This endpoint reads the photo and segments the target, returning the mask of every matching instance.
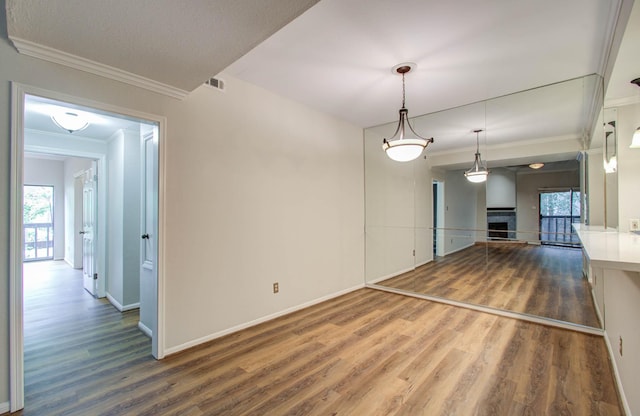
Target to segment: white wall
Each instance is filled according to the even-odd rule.
[[[165,153],[163,159],[166,175],[163,191],[165,219],[165,345],[171,351],[224,331],[363,284],[364,274],[364,218],[362,129],[225,75],[227,89],[224,94],[203,86],[181,101],[68,68],[20,55],[3,36],[0,40],[0,170],[10,172],[10,80],[87,99],[167,117]],[[5,174],[0,184],[0,238],[0,285],[8,288],[9,180]],[[8,315],[3,315],[0,327],[0,372],[0,403],[8,401]],[[8,310],[8,293],[0,296],[0,309]],[[274,281],[280,282],[280,294],[271,294]],[[2,9],[0,22],[4,22],[7,13]]]
[[[42,185],[53,186],[54,201],[53,214],[54,244],[53,257],[55,260],[64,259],[65,245],[65,198],[64,175],[64,162],[60,160],[37,159],[29,157],[25,157],[24,162],[24,185]]]
[[[412,269],[433,259],[432,215],[432,177],[429,157],[421,157],[411,162],[396,162],[387,157],[382,148],[383,138],[392,135],[395,125],[389,124],[367,129],[364,133],[365,172],[366,240],[366,281],[373,283]]]
[[[108,214],[107,251],[107,291],[109,295],[109,300],[120,310],[128,310],[139,306],[140,298],[140,150],[140,139],[139,132],[119,130],[108,139],[108,203],[107,210]]]
[[[123,195],[122,188],[124,180],[124,135],[122,130],[118,130],[108,140],[107,163],[108,180],[107,217],[108,224],[107,233],[107,257],[106,261],[107,269],[106,289],[111,302],[115,301],[117,306],[121,306],[123,301],[123,219]]]
[[[444,251],[445,255],[461,250],[473,244],[476,240],[476,228],[486,228],[486,216],[484,225],[479,226],[477,223],[477,216],[478,192],[485,192],[485,183],[472,183],[468,181],[464,175],[464,170],[446,172],[444,192],[445,198],[445,227],[446,229],[444,242],[445,246]]]
[[[502,168],[494,168],[488,176],[486,183],[486,208],[512,208],[516,207],[516,176],[514,171]]]

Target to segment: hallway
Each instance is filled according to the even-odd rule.
[[[72,269],[62,260],[24,263],[24,299],[25,409],[23,415],[55,414],[50,408],[67,408],[75,403],[86,399],[91,391],[100,391],[99,384],[110,382],[107,377],[132,364],[153,360],[151,353],[151,341],[137,328],[138,310],[120,313],[105,299],[95,299],[83,289],[81,270]]]

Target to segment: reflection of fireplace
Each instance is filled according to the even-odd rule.
[[[514,208],[489,208],[487,211],[487,227],[488,231],[487,236],[490,239],[516,239],[516,213]]]
[[[508,229],[508,222],[494,222],[489,224],[488,235],[489,238],[494,238],[507,239],[509,236]]]

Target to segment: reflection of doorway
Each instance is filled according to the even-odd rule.
[[[21,409],[24,405],[24,336],[22,252],[22,207],[15,202],[22,200],[23,168],[25,161],[24,152],[61,157],[86,158],[95,160],[96,172],[102,176],[102,185],[97,186],[97,206],[106,207],[107,202],[111,204],[112,198],[107,198],[107,188],[117,182],[107,178],[106,173],[116,171],[113,160],[108,158],[107,151],[96,151],[92,148],[70,145],[79,135],[69,131],[45,134],[27,126],[29,113],[25,108],[29,98],[34,98],[41,105],[48,104],[68,106],[74,110],[112,119],[120,119],[124,122],[135,123],[136,129],[128,132],[138,136],[131,146],[140,152],[142,135],[152,131],[155,145],[160,145],[160,130],[164,125],[164,119],[113,108],[97,109],[94,103],[83,103],[81,99],[69,101],[57,101],[61,99],[72,100],[68,97],[56,98],[59,94],[14,84],[13,112],[18,119],[12,126],[13,151],[12,156],[11,206],[10,283],[10,319],[12,324],[10,330],[10,362],[12,367],[10,382],[12,411]],[[159,288],[157,263],[153,263],[152,286],[147,288],[149,304],[143,306],[150,311],[151,321],[147,323],[152,340],[152,352],[155,358],[163,358],[164,352],[158,341],[162,336],[158,320],[162,307],[157,301]],[[106,244],[100,240],[113,231],[107,225],[112,218],[107,218],[107,211],[113,213],[112,209],[98,210],[96,233],[98,237],[98,271],[105,270],[105,261]],[[158,246],[160,238],[158,215],[158,189],[159,177],[162,171],[158,157],[158,150],[154,148],[153,159],[145,159],[153,165],[156,176],[153,182],[156,187],[150,190],[155,196],[155,217],[148,222],[153,228],[148,231],[154,240],[154,247]],[[134,234],[127,253],[140,248],[140,228],[122,226],[120,230]],[[119,201],[123,212],[140,220],[140,212],[123,203],[121,199],[114,198]],[[122,157],[119,163],[139,174],[140,165],[129,158],[126,163]],[[141,187],[141,182],[132,180],[131,172],[124,170],[121,175],[121,183],[136,183]],[[109,142],[102,147],[117,147],[127,136],[122,133],[121,140],[105,137]],[[75,185],[81,181],[71,173],[69,188],[76,193]],[[101,288],[105,287],[106,272],[99,272],[102,277]],[[51,116],[45,114],[39,120],[51,123]],[[139,205],[140,193],[132,193],[131,198],[137,200]],[[67,143],[66,147],[56,147],[61,143]],[[87,137],[88,128],[81,133]],[[26,141],[27,136],[36,140]],[[72,242],[75,236],[66,240]],[[139,269],[141,264],[136,264],[135,268]],[[119,114],[130,114],[125,117]]]
[[[443,256],[444,244],[444,213],[445,209],[444,200],[444,183],[440,181],[433,181],[432,196],[433,194],[433,256]]]
[[[568,246],[579,246],[579,240],[572,227],[572,224],[580,222],[580,192],[573,189],[555,189],[553,190],[541,190],[539,194],[539,228],[541,244]]]
[[[24,241],[23,250],[23,261],[49,260],[54,258],[54,225],[53,221],[54,199],[54,190],[53,186],[45,185],[24,185],[23,190],[23,237]]]

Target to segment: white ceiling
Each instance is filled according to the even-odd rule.
[[[158,0],[6,0],[8,36],[12,39],[22,40],[126,71],[183,90],[191,91],[295,18],[319,0],[250,0],[232,1],[191,0],[187,1]]]
[[[614,20],[620,3],[616,0],[538,0],[534,1],[472,0],[406,0],[400,3],[392,0],[323,0],[227,68],[225,72],[325,112],[336,115],[364,128],[395,120],[401,103],[401,78],[391,74],[391,67],[403,62],[417,63],[417,70],[407,75],[407,106],[412,117],[594,73],[602,74],[611,38]]]
[[[411,116],[435,112],[591,74],[605,74],[613,64],[608,54],[617,52],[616,35],[620,36],[634,0],[541,0],[522,2],[459,0],[445,2],[438,0],[322,0],[314,5],[315,0],[256,0],[252,1],[196,0],[185,4],[169,0],[138,0],[126,3],[118,0],[7,0],[8,35],[109,65],[180,88],[195,89],[205,79],[218,73],[239,78],[365,128],[395,121],[401,102],[401,78],[391,73],[391,67],[402,62],[415,62],[418,68],[407,76],[407,106]],[[503,140],[516,140],[515,132],[530,132],[524,139],[581,134],[585,113],[584,91],[560,96],[556,88],[552,100],[536,99],[544,113],[506,117],[516,106],[504,106],[504,114],[495,114],[496,120],[511,120],[503,126]],[[635,94],[627,75],[637,70],[636,42],[624,42],[616,57],[622,64],[612,74],[608,92],[622,96]],[[457,131],[418,125],[420,134],[436,137],[433,150],[471,146],[459,137],[480,126],[473,116],[465,124],[457,122]],[[637,6],[627,32],[637,34],[640,23]],[[487,130],[491,126],[494,141],[497,137],[497,126],[486,123]],[[569,102],[583,107],[567,108]]]

